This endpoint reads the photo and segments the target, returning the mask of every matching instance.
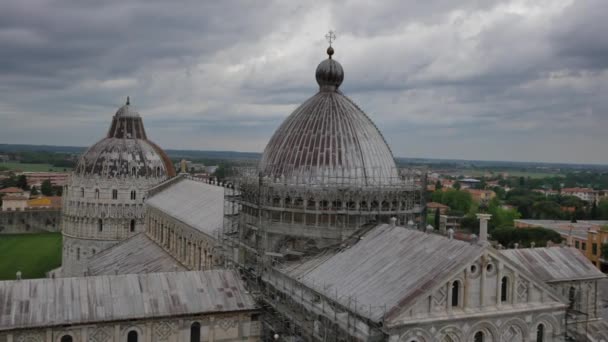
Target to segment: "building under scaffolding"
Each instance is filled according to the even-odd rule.
[[[281,124],[267,145],[258,168],[239,169],[225,187],[224,224],[222,246],[229,267],[238,268],[263,311],[263,340],[300,341],[442,341],[525,341],[536,333],[536,341],[563,341],[567,303],[530,272],[523,269],[492,248],[487,241],[487,219],[485,214],[479,240],[464,242],[423,229],[425,222],[426,170],[398,170],[391,151],[379,130],[362,110],[338,89],[345,75],[342,68],[332,57],[334,52],[331,46],[328,50],[329,58],[320,63],[315,72],[320,91],[301,105]]]

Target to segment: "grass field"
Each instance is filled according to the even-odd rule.
[[[15,279],[16,271],[22,271],[22,278],[38,278],[45,277],[46,272],[61,265],[62,238],[61,233],[41,233],[39,234],[26,234],[0,235],[0,280],[4,280]]]
[[[18,170],[26,172],[44,172],[48,171],[61,172],[65,169],[69,171],[71,168],[55,167],[49,164],[35,164],[12,162],[0,162],[0,169],[4,168],[8,170]]]

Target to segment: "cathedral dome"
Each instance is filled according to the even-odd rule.
[[[387,185],[398,180],[397,170],[392,153],[381,133],[365,113],[351,100],[341,93],[338,89],[344,78],[344,72],[341,65],[332,58],[333,48],[328,49],[329,58],[321,62],[316,70],[316,78],[320,88],[318,93],[306,101],[289,116],[276,131],[265,149],[259,167],[262,175],[275,179],[283,179],[288,183],[318,184],[330,184]]]
[[[175,176],[175,170],[169,158],[162,149],[147,138],[141,117],[130,104],[129,98],[127,103],[118,110],[114,116],[110,128],[106,137],[89,148],[81,157],[75,170],[75,175],[95,175],[108,178],[132,176],[150,178],[165,178]]]

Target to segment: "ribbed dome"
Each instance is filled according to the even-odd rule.
[[[175,171],[170,159],[163,150],[147,138],[141,117],[130,105],[127,99],[127,104],[121,107],[114,115],[111,126],[106,137],[89,148],[81,157],[75,170],[77,175],[96,175],[104,177],[122,177],[129,176],[163,178],[175,176]]]
[[[263,175],[275,179],[279,178],[289,182],[316,184],[338,184],[342,183],[366,185],[386,185],[396,181],[398,173],[392,154],[381,133],[364,112],[359,109],[355,103],[341,93],[338,88],[344,76],[343,69],[337,61],[330,58],[318,65],[316,77],[320,87],[320,91],[294,111],[283,123],[274,134],[265,149],[260,164],[260,171]]]

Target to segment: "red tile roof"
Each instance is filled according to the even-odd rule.
[[[14,187],[10,187],[8,188],[2,189],[1,188],[0,193],[6,193],[4,194],[13,193],[22,193],[25,191],[20,188]]]

